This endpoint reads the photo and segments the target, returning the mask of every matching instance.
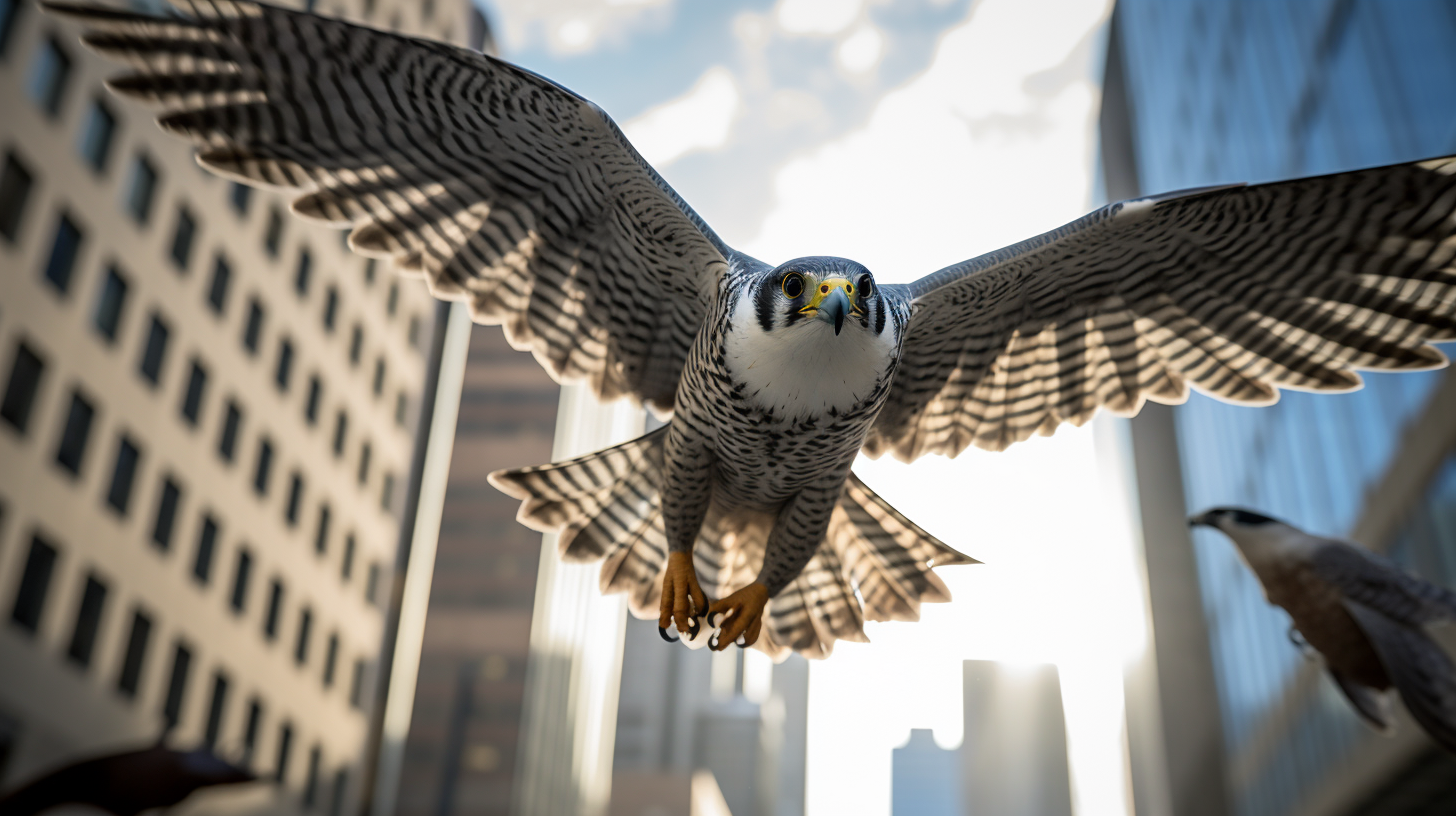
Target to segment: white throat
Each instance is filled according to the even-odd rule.
[[[1254,571],[1262,578],[1307,560],[1320,545],[1317,539],[1285,524],[1275,522],[1256,526],[1229,524],[1224,530],[1234,542],[1245,560]]]

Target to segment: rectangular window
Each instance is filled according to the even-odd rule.
[[[383,480],[383,484],[381,494],[381,507],[387,513],[393,514],[394,508],[395,475],[391,472],[386,472]]]
[[[274,781],[281,786],[286,780],[287,770],[289,762],[293,735],[291,724],[285,723],[280,728],[277,751],[274,777]]]
[[[408,415],[408,396],[404,391],[400,391],[397,395],[395,407],[394,418],[396,425],[400,427],[405,427]]]
[[[212,275],[208,291],[208,303],[214,313],[220,315],[224,312],[230,285],[231,271],[230,266],[225,258],[219,254],[215,259]]]
[[[323,326],[328,333],[332,333],[335,327],[339,300],[338,290],[335,286],[331,285],[326,289],[325,305],[323,313]]]
[[[275,383],[279,391],[285,393],[289,390],[294,354],[294,347],[290,340],[285,338],[280,340],[277,364],[275,372]]]
[[[306,402],[304,415],[308,425],[313,426],[317,424],[318,415],[321,398],[322,384],[320,378],[313,374],[310,378],[308,396]]]
[[[386,371],[386,361],[382,355],[376,359],[372,384],[372,391],[377,396],[381,395],[384,387]]]
[[[270,582],[269,597],[268,605],[264,621],[263,632],[266,639],[271,641],[276,639],[283,600],[284,590],[282,583],[276,578]]]
[[[261,438],[259,442],[257,451],[255,471],[253,482],[255,493],[260,496],[267,496],[271,477],[271,468],[273,456],[273,446],[267,438]]]
[[[366,285],[372,285],[376,279],[377,269],[377,258],[368,258],[365,263],[364,268],[364,278]]]
[[[198,359],[192,358],[188,382],[180,409],[182,417],[186,420],[189,425],[196,426],[199,420],[202,404],[206,389],[208,376],[206,370]]]
[[[331,799],[329,809],[329,816],[342,816],[347,792],[349,774],[347,768],[339,768],[335,773],[332,788]]]
[[[116,128],[116,119],[106,102],[99,98],[94,100],[81,131],[78,150],[82,158],[93,171],[99,173],[105,171]]]
[[[210,751],[215,748],[222,729],[223,721],[230,684],[227,676],[220,670],[214,673],[208,716],[205,728],[203,742],[204,747]]]
[[[17,344],[11,367],[3,400],[0,404],[0,416],[21,434],[27,430],[29,420],[45,367],[44,360],[28,345],[22,342]]]
[[[67,418],[57,450],[56,461],[65,469],[74,475],[79,474],[88,444],[90,431],[95,412],[92,404],[77,392],[73,392]]]
[[[397,312],[399,297],[399,284],[395,280],[391,285],[387,295],[386,310],[388,316],[393,317]]]
[[[58,293],[63,294],[68,292],[75,265],[83,239],[83,233],[66,212],[59,214],[54,241],[44,271],[44,278]]]
[[[262,702],[254,697],[249,703],[243,738],[241,762],[244,768],[250,767],[256,752],[257,742],[261,727],[262,713]]]
[[[52,575],[58,555],[56,548],[38,536],[33,536],[32,541],[12,608],[11,619],[19,628],[32,635],[37,631],[41,621]]]
[[[126,651],[117,683],[117,689],[125,697],[134,699],[139,687],[152,626],[151,619],[138,609],[134,613]]]
[[[327,643],[322,681],[325,688],[331,688],[335,679],[337,658],[339,649],[339,638],[337,633],[332,633]]]
[[[367,570],[364,594],[366,602],[372,605],[377,605],[378,601],[378,591],[381,575],[380,565],[376,562],[371,562]]]
[[[217,546],[217,541],[219,533],[219,524],[215,517],[208,513],[204,517],[197,544],[193,568],[193,578],[204,586],[210,582],[210,574]]]
[[[252,556],[248,550],[240,548],[236,560],[232,590],[230,597],[230,606],[236,615],[245,612],[252,567]]]
[[[236,182],[231,185],[229,192],[229,202],[236,214],[241,216],[246,214],[249,208],[251,197],[252,188],[246,185]]]
[[[264,238],[264,248],[269,256],[276,258],[279,253],[284,225],[284,216],[277,206],[270,207]]]
[[[109,342],[116,340],[129,288],[127,280],[115,265],[109,265],[96,305],[93,317],[93,325],[101,336]]]
[[[357,365],[360,361],[362,353],[363,335],[363,330],[361,324],[355,323],[352,329],[349,352],[349,358],[351,365]]]
[[[257,354],[265,315],[263,305],[255,298],[250,298],[248,316],[245,325],[242,341],[243,347],[251,354]]]
[[[372,455],[372,445],[367,441],[362,444],[361,448],[359,464],[357,475],[358,482],[362,485],[367,484]]]
[[[125,434],[119,436],[113,472],[107,495],[107,504],[123,516],[127,512],[140,454],[137,445]]]
[[[331,520],[331,506],[325,502],[320,504],[315,540],[315,548],[316,554],[321,555],[327,552]]]
[[[347,582],[351,579],[356,549],[356,539],[354,534],[351,533],[346,536],[340,574],[342,581]]]
[[[158,385],[170,335],[170,331],[167,325],[158,314],[153,312],[147,339],[139,365],[139,371],[142,377],[154,387]]]
[[[295,276],[294,287],[297,294],[301,297],[306,296],[310,286],[312,267],[312,259],[311,254],[307,248],[302,248],[299,252]]]
[[[317,744],[310,749],[301,806],[307,809],[312,809],[317,805],[318,787],[321,759],[321,748]]]
[[[28,198],[33,186],[33,174],[11,153],[7,153],[4,168],[0,173],[0,235],[13,243],[17,238],[22,221],[27,208]]]
[[[232,462],[235,456],[236,446],[242,419],[241,409],[235,401],[229,400],[226,405],[224,420],[219,438],[218,449],[219,456],[226,462]]]
[[[30,67],[26,85],[28,95],[45,113],[53,117],[59,114],[71,73],[72,61],[56,40],[47,38],[37,50]]]
[[[170,477],[164,477],[152,532],[152,542],[159,550],[168,551],[171,547],[177,513],[179,508],[181,496],[181,487]]]
[[[126,188],[125,203],[127,211],[139,225],[145,225],[148,221],[158,182],[158,174],[154,165],[147,156],[138,154],[133,162],[131,175]]]
[[[304,486],[301,474],[295,471],[291,476],[289,494],[285,510],[285,520],[290,527],[297,526],[301,508]]]
[[[164,721],[173,728],[179,723],[186,690],[192,656],[191,650],[179,641],[175,646],[171,672],[163,709]]]
[[[305,664],[307,660],[310,642],[312,618],[311,610],[305,606],[300,612],[294,655],[295,662],[299,665]]]
[[[73,663],[84,668],[90,665],[108,591],[107,586],[93,575],[88,575],[76,616],[71,638],[67,652],[67,656]]]
[[[354,661],[351,677],[349,696],[349,702],[352,707],[359,710],[363,710],[364,689],[367,667],[364,659],[360,658]]]
[[[185,273],[190,265],[190,259],[195,239],[197,227],[195,219],[188,207],[184,205],[178,205],[172,240],[169,252],[169,256],[174,266],[181,272]]]
[[[335,457],[339,457],[343,455],[346,440],[348,420],[345,411],[341,410],[336,415],[336,420],[332,446]]]
[[[417,351],[420,350],[420,344],[422,325],[422,321],[418,315],[413,315],[409,318],[407,333],[407,342],[409,346]]]

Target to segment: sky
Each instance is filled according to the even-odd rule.
[[[504,55],[596,101],[615,118],[642,153],[727,242],[771,264],[809,254],[837,254],[863,262],[882,282],[908,282],[947,265],[1051,229],[1092,207],[1101,52],[1110,0],[759,0],[731,4],[669,0],[483,0]],[[941,571],[956,600],[925,607],[920,623],[869,624],[870,644],[840,644],[832,659],[811,664],[807,801],[809,815],[890,813],[890,750],[906,742],[911,727],[931,728],[944,748],[976,737],[962,734],[961,661],[970,658],[1058,663],[1062,677],[1078,816],[1128,814],[1121,670],[1145,641],[1129,526],[1113,462],[1107,424],[1031,440],[1000,454],[969,451],[955,460],[929,456],[913,464],[860,460],[855,471],[900,510],[951,545],[987,563]]]

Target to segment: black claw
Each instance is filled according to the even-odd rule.
[[[659,626],[658,628],[660,636],[663,640],[669,643],[675,643],[679,642],[679,639],[668,635],[667,630],[663,627]]]
[[[694,617],[692,620],[692,624],[688,631],[688,636],[690,640],[696,638],[700,630],[700,623],[698,618]]]
[[[711,650],[717,651],[719,648],[719,641],[720,633],[715,632],[710,638],[708,645]]]

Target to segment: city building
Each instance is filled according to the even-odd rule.
[[[309,226],[288,214],[288,198],[231,183],[199,169],[188,146],[156,128],[151,111],[109,95],[101,83],[120,69],[82,48],[78,26],[43,14],[33,3],[0,2],[0,293],[0,714],[0,790],[56,763],[154,740],[165,730],[175,745],[208,745],[274,783],[206,797],[208,812],[356,812],[366,798],[366,750],[375,721],[375,668],[387,646],[402,521],[411,516],[412,475],[437,309],[422,285],[346,251],[342,232]],[[320,8],[374,25],[463,42],[470,27],[467,1],[348,0]]]
[[[965,813],[961,791],[961,762],[959,749],[942,749],[935,743],[932,729],[911,729],[907,744],[892,750],[891,799],[891,816],[961,816]]]
[[[968,660],[963,664],[964,742],[960,750],[962,795],[967,816],[994,814],[1001,816],[1071,816],[1072,808],[1065,722],[1059,672],[1054,664],[1020,664],[995,661]]]
[[[1449,369],[1413,374],[1366,374],[1364,390],[1340,396],[1285,392],[1273,408],[1234,407],[1197,394],[1177,408],[1150,405],[1126,427],[1146,560],[1154,655],[1147,666],[1129,673],[1128,710],[1134,793],[1139,813],[1335,816],[1374,813],[1428,814],[1456,812],[1456,761],[1438,751],[1408,719],[1393,739],[1383,739],[1361,723],[1316,661],[1306,659],[1288,637],[1288,617],[1265,602],[1260,587],[1227,543],[1211,532],[1191,539],[1183,519],[1190,512],[1221,504],[1246,505],[1321,534],[1352,539],[1443,585],[1456,583],[1456,377]],[[1298,0],[1284,3],[1120,0],[1110,31],[1102,123],[1102,175],[1108,199],[1228,182],[1274,180],[1456,154],[1456,11],[1449,3]]]

